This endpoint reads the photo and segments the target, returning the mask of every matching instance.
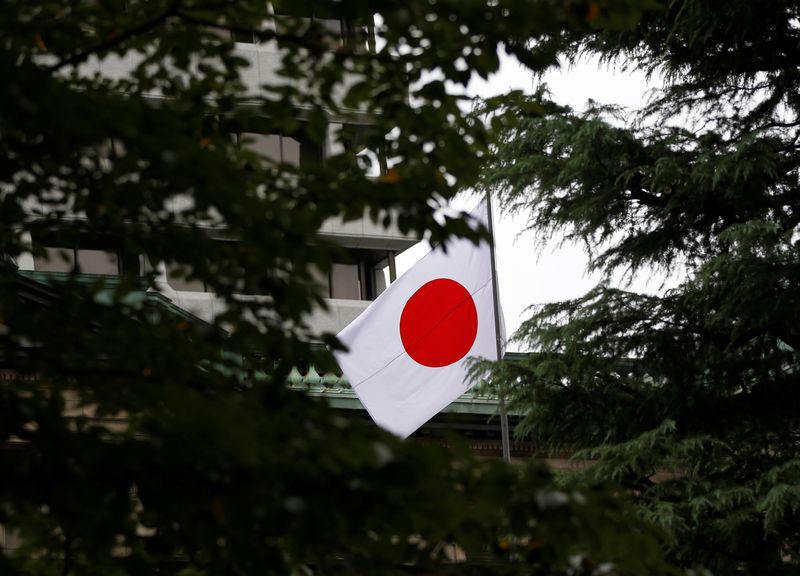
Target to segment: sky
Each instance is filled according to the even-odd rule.
[[[526,218],[523,214],[515,216],[501,213],[496,208],[495,221],[495,239],[500,297],[509,338],[527,316],[526,310],[532,305],[574,298],[582,295],[597,284],[599,275],[586,275],[587,258],[581,246],[571,245],[558,247],[559,241],[537,248],[533,233],[525,231]],[[620,71],[587,59],[575,65],[550,72],[542,79],[548,86],[556,102],[569,105],[576,109],[583,109],[589,98],[601,103],[637,108],[643,104],[657,81],[649,82],[642,73]],[[513,59],[504,56],[499,72],[487,79],[474,78],[466,90],[472,95],[486,97],[517,89],[532,92],[538,84],[536,80]],[[427,252],[430,247],[421,243],[398,256],[398,272],[402,273]],[[662,284],[663,277],[645,273],[637,278],[629,288],[643,292],[657,292]],[[454,207],[469,208],[479,201],[474,197],[455,200]],[[510,342],[508,350],[525,350],[524,345]]]

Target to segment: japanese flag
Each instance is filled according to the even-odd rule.
[[[407,437],[472,386],[467,374],[468,357],[480,357],[497,360],[497,339],[505,336],[496,334],[491,269],[491,247],[485,242],[476,245],[468,240],[460,239],[446,243],[447,253],[440,247],[433,250],[393,283],[354,321],[337,335],[349,351],[335,353],[337,361],[363,405],[378,425],[401,437]],[[470,213],[474,220],[487,225],[487,206],[485,200]]]

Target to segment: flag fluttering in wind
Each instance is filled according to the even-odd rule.
[[[459,239],[446,242],[447,252],[438,246],[393,283],[354,321],[337,335],[349,351],[335,353],[337,361],[363,405],[378,425],[401,437],[407,437],[473,385],[468,376],[468,357],[479,357],[494,360],[498,357],[497,337],[505,338],[496,331],[490,244],[484,241],[477,245],[468,240]],[[470,213],[475,221],[487,225],[487,206],[484,200]]]

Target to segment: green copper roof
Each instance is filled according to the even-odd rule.
[[[287,380],[291,389],[303,392],[311,396],[325,398],[332,407],[341,409],[364,410],[361,403],[344,375],[331,372],[319,371],[312,365],[302,371],[296,367],[292,368]],[[478,391],[474,388],[461,396],[444,411],[462,414],[475,414],[492,415],[498,412],[498,401],[496,397]]]

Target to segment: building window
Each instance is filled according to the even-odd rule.
[[[255,132],[244,132],[237,135],[239,146],[243,149],[251,151],[277,162],[289,164],[297,167],[314,165],[319,163],[322,157],[321,146],[298,134],[294,135],[286,135],[279,133],[268,134]]]
[[[255,26],[251,23],[233,22],[233,26],[239,29],[232,31],[223,27],[209,26],[204,28],[209,32],[225,40],[232,40],[237,43],[252,44],[259,44],[259,36],[248,28]]]
[[[332,262],[329,269],[325,270],[319,264],[309,263],[309,272],[314,282],[319,288],[319,295],[328,298],[354,300],[373,300],[387,288],[389,260],[395,254],[384,250],[354,249],[346,249],[337,261]],[[202,280],[192,277],[192,272],[187,266],[169,262],[166,266],[168,284],[175,290],[200,293],[214,291]],[[235,258],[237,242],[221,240],[232,251],[218,257]],[[259,291],[258,282],[245,290],[255,290],[255,292],[240,292],[249,295],[268,295],[265,290]]]
[[[34,238],[34,270],[44,272],[70,273],[74,272],[89,275],[117,276],[126,273],[141,274],[140,259],[138,255],[124,253],[113,245],[113,242],[89,238],[81,238],[75,243],[66,242],[44,238],[40,239]]]
[[[312,25],[321,27],[329,34],[339,42],[343,37],[342,23],[338,8],[330,2],[327,7],[325,2],[302,0],[273,0],[272,5],[275,16],[276,27],[280,33],[306,34]]]
[[[300,35],[307,34],[312,26],[318,26],[329,39],[333,48],[343,45],[356,52],[366,52],[370,50],[371,18],[368,14],[356,21],[343,17],[340,3],[334,0],[272,0],[272,6],[274,11],[276,27],[279,32]]]
[[[62,248],[47,246],[42,247],[42,254],[35,253],[34,258],[34,268],[36,271],[69,273],[75,269],[75,265],[76,259],[74,249],[70,248]]]
[[[77,258],[76,267],[80,273],[88,274],[107,275],[119,275],[122,271],[120,267],[120,259],[116,252],[96,249],[85,249],[79,248],[76,250]]]
[[[359,273],[359,266],[355,264],[333,264],[331,268],[330,277],[330,288],[329,292],[331,298],[358,300],[363,299],[361,280]]]
[[[326,276],[316,265],[312,269],[312,273],[317,277],[324,296],[336,299],[363,300],[373,300],[386,289],[388,282],[388,269],[390,256],[389,252],[380,250],[364,250],[350,249],[341,261],[332,263],[330,271]]]
[[[234,42],[250,44],[258,44],[258,38],[253,32],[247,31],[232,31],[231,36]]]

